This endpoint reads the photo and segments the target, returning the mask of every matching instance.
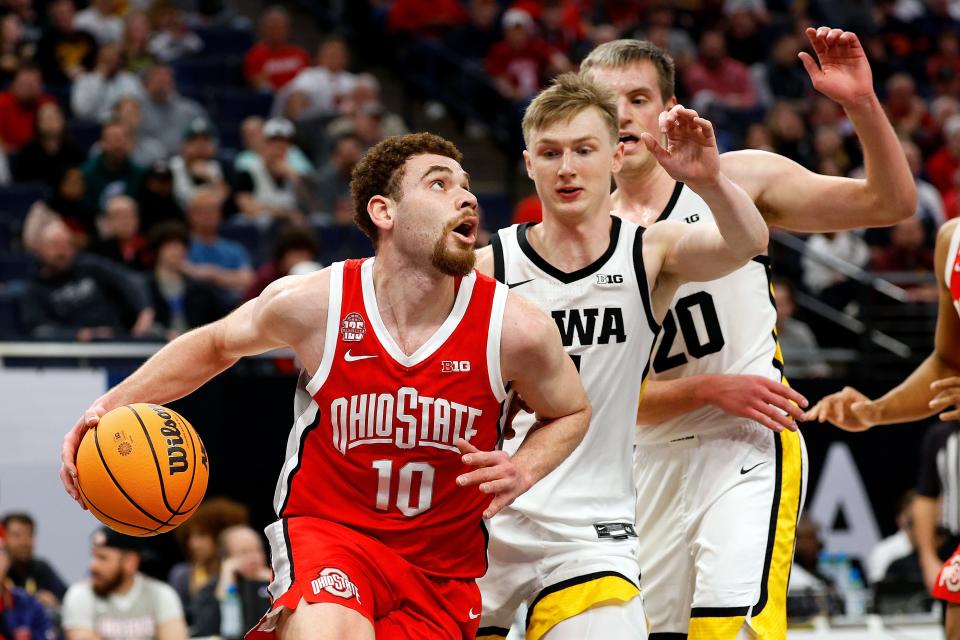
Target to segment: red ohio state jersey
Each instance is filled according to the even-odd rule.
[[[477,578],[486,571],[486,533],[481,514],[492,498],[474,486],[459,487],[455,479],[474,468],[464,464],[454,442],[461,437],[483,451],[497,447],[506,392],[500,371],[500,335],[507,290],[504,285],[475,272],[459,279],[453,309],[436,333],[411,356],[405,355],[388,332],[378,310],[373,282],[374,259],[349,261],[332,265],[327,326],[322,360],[312,380],[301,374],[295,405],[297,419],[288,439],[287,458],[278,483],[274,504],[279,517],[309,516],[335,521],[378,540],[427,574],[452,578]]]
[[[946,285],[950,291],[953,302],[958,314],[960,314],[960,223],[955,228],[948,250],[945,271],[945,281]]]

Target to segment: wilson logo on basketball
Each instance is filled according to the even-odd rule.
[[[365,322],[362,316],[356,312],[351,312],[341,321],[341,333],[342,337],[345,342],[357,342],[363,339],[365,332]]]
[[[183,446],[184,440],[178,427],[171,415],[158,406],[151,406],[152,410],[164,421],[164,425],[160,430],[161,435],[166,438],[168,466],[170,475],[184,472],[188,470],[187,454]]]
[[[322,591],[326,591],[334,595],[347,599],[352,597],[356,597],[357,601],[362,604],[360,598],[358,589],[345,573],[338,569],[334,568],[325,568],[320,571],[319,577],[311,581],[311,586],[314,594],[317,595]]]

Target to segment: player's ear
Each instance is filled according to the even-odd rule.
[[[387,230],[393,227],[396,210],[395,202],[390,198],[380,195],[375,195],[369,200],[367,206],[367,210],[371,220],[377,228]]]
[[[617,141],[614,150],[611,168],[612,173],[617,174],[620,170],[622,168],[624,155],[624,142]]]
[[[523,157],[526,170],[528,176],[532,181],[534,178],[532,168],[531,157],[528,151],[524,149],[523,153]]]

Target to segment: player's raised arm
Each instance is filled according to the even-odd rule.
[[[854,228],[892,225],[914,214],[917,204],[915,183],[900,143],[874,91],[872,75],[869,63],[856,35],[839,29],[822,28],[805,30],[818,60],[805,53],[799,55],[817,90],[841,105],[853,125],[864,152],[865,179],[856,179],[816,174],[785,157],[764,151],[748,150],[726,153],[721,156],[721,169],[752,195],[769,224],[799,231],[832,231]]]
[[[164,346],[126,379],[97,399],[65,436],[62,451],[61,478],[68,493],[77,500],[75,457],[83,434],[97,423],[102,415],[116,407],[135,402],[167,403],[190,393],[243,357],[287,346],[293,346],[309,369],[312,363],[319,363],[322,353],[310,353],[312,345],[300,344],[305,336],[325,322],[329,276],[326,271],[304,276],[283,278],[269,285],[260,296],[246,303],[224,318],[186,333]]]
[[[513,294],[509,294],[504,313],[501,341],[501,371],[505,383],[509,383],[537,418],[516,453],[511,457],[503,451],[482,452],[461,440],[458,444],[465,454],[464,462],[479,468],[461,476],[457,482],[463,486],[478,485],[481,491],[495,495],[484,515],[485,519],[492,517],[560,464],[578,445],[586,432],[591,413],[589,402],[573,362],[564,352],[555,323],[534,305]]]
[[[863,431],[877,425],[911,422],[942,412],[941,419],[957,419],[956,410],[947,410],[960,404],[960,316],[953,304],[944,277],[949,251],[950,240],[960,222],[954,219],[941,227],[936,241],[935,270],[940,294],[938,315],[933,352],[906,380],[880,398],[873,401],[851,387],[825,397],[804,415],[804,419],[830,423],[849,431]]]
[[[718,151],[712,125],[692,110],[677,105],[660,115],[660,126],[667,136],[668,148],[664,148],[650,133],[642,133],[643,142],[671,177],[686,184],[700,196],[714,213],[718,228],[707,226],[690,227],[681,223],[662,222],[652,225],[647,232],[645,245],[654,249],[653,253],[662,257],[662,265],[651,272],[658,274],[657,282],[669,281],[676,286],[685,282],[711,280],[731,272],[766,250],[769,236],[766,224],[750,197],[720,171]]]

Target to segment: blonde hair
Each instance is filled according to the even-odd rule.
[[[588,72],[594,67],[620,69],[642,61],[650,61],[657,70],[661,97],[664,102],[669,101],[675,95],[675,64],[673,58],[666,52],[647,40],[625,39],[612,41],[599,45],[582,61],[580,69],[582,74]]]
[[[574,73],[565,73],[556,77],[550,87],[544,90],[534,98],[525,111],[522,123],[524,142],[529,147],[533,132],[559,122],[568,122],[584,111],[592,107],[597,109],[606,124],[614,144],[619,139],[619,121],[614,93],[587,76]]]

